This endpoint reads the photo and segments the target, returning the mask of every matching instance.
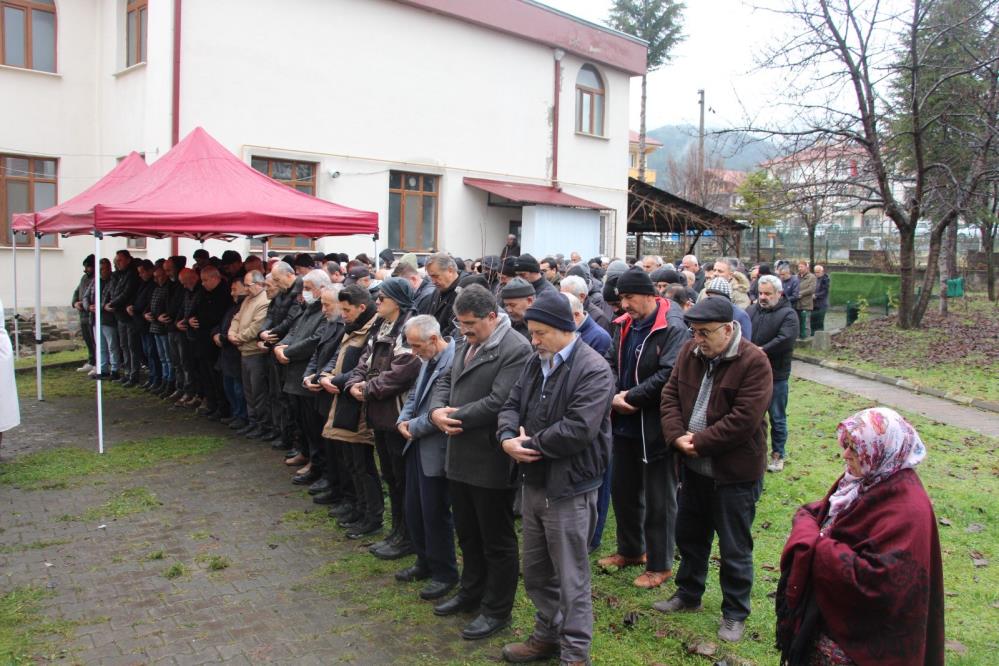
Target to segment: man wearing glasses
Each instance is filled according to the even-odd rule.
[[[670,577],[674,555],[677,478],[673,450],[665,441],[659,425],[659,405],[662,389],[670,375],[677,354],[688,338],[686,329],[672,321],[668,314],[672,303],[658,296],[648,273],[637,267],[620,274],[616,287],[624,314],[615,320],[618,330],[609,358],[617,383],[617,392],[612,402],[613,442],[611,495],[617,521],[617,552],[598,561],[602,567],[624,567],[645,564],[647,569],[634,580],[634,586],[646,589],[658,588]]]
[[[673,372],[662,393],[661,426],[665,439],[682,454],[683,474],[675,538],[682,558],[676,578],[677,590],[669,599],[654,604],[655,609],[665,613],[700,610],[706,583],[713,537],[719,535],[722,624],[717,635],[724,641],[735,642],[741,639],[750,610],[750,599],[753,577],[753,540],[751,531],[766,465],[766,432],[764,418],[773,388],[772,373],[765,353],[742,336],[739,324],[733,321],[733,305],[725,298],[709,298],[695,305],[685,315],[694,337],[680,350]]]
[[[455,350],[451,371],[436,383],[430,406],[431,421],[449,437],[445,464],[455,528],[463,556],[463,567],[458,595],[434,607],[434,613],[439,616],[477,612],[476,616],[462,631],[463,638],[470,640],[486,638],[509,626],[518,578],[518,546],[513,513],[513,463],[500,446],[497,436],[498,415],[531,352],[530,342],[512,329],[508,315],[498,312],[495,296],[481,285],[472,285],[461,290],[454,304],[457,328],[464,339]]]

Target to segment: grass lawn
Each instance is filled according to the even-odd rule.
[[[775,665],[773,593],[777,586],[779,558],[796,507],[823,495],[844,468],[833,433],[839,421],[872,402],[792,378],[789,417],[788,463],[783,474],[767,476],[754,527],[756,580],[753,592],[753,611],[743,643],[731,647],[716,640],[720,602],[717,561],[712,561],[704,612],[668,617],[651,610],[652,603],[673,593],[672,581],[658,591],[640,591],[630,584],[638,571],[603,572],[593,564],[595,631],[592,658],[599,664],[704,664],[725,659],[727,664]],[[948,663],[963,665],[994,663],[999,644],[999,539],[999,440],[942,425],[916,415],[907,415],[926,443],[930,453],[918,471],[936,508],[943,549],[947,615]],[[520,585],[514,612],[514,630],[484,642],[470,643],[456,637],[466,617],[438,619],[417,595],[421,583],[397,584],[391,574],[412,561],[383,562],[372,557],[358,544],[347,541],[321,508],[286,513],[283,523],[322,554],[310,563],[300,585],[336,599],[337,633],[389,640],[401,663],[472,664],[497,663],[501,644],[529,636],[534,612]],[[156,440],[115,445],[104,457],[72,448],[34,454],[3,465],[0,482],[33,488],[70,488],[90,475],[113,474],[154,464],[161,468],[223,445],[219,439],[163,437]],[[18,658],[33,641],[64,645],[34,610],[44,600],[31,590],[0,597],[0,663]],[[115,494],[100,511],[109,514],[147,510],[158,502],[148,491],[137,487]],[[53,370],[46,381],[50,395],[87,395],[93,385],[69,370]],[[609,517],[603,545],[592,561],[614,551],[614,514]],[[185,576],[186,568],[166,561],[156,575]],[[365,663],[364,653],[344,654],[341,658]],[[229,565],[222,560],[200,564],[217,570]],[[694,650],[711,653],[710,659],[689,652]]]
[[[982,295],[976,294],[950,303],[950,314],[945,318],[938,315],[932,303],[921,328],[916,330],[902,330],[895,327],[895,317],[863,320],[833,337],[833,350],[825,352],[807,350],[806,355],[840,362],[853,367],[905,379],[919,386],[929,387],[969,397],[995,401],[999,399],[999,309]]]
[[[82,365],[87,359],[88,352],[85,347],[81,349],[71,350],[49,353],[43,353],[42,358],[43,367],[48,365],[72,362],[78,362]],[[15,367],[19,369],[33,367],[35,366],[35,357],[33,354],[29,356],[23,356],[15,361]]]

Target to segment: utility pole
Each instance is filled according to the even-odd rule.
[[[705,115],[705,94],[703,89],[698,89],[700,112],[699,135],[698,166],[698,170],[700,190],[700,199],[699,204],[706,207],[707,201],[705,180],[704,149],[704,143],[705,129],[704,125]]]

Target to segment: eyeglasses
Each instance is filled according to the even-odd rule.
[[[481,318],[476,318],[476,320],[472,322],[461,322],[458,318],[454,318],[450,321],[455,329],[464,330],[469,329],[481,320]]]
[[[382,302],[384,301],[386,297],[382,295],[379,295],[375,297],[375,301],[378,302]]]
[[[692,327],[688,327],[688,333],[690,333],[692,337],[698,337],[706,339],[708,337],[713,333],[724,327],[727,324],[722,324],[712,329],[696,329]]]

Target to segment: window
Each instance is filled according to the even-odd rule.
[[[427,252],[437,250],[437,221],[439,180],[439,176],[391,171],[390,176],[389,203],[389,247],[407,252],[416,251]]]
[[[604,106],[605,92],[601,77],[595,68],[590,65],[584,65],[580,70],[576,82],[576,131],[582,133],[598,136],[604,136],[604,122],[605,110]]]
[[[148,0],[124,0],[126,7],[126,28],[125,32],[126,52],[126,67],[147,61],[147,31],[148,13],[147,9]]]
[[[54,0],[4,0],[0,5],[0,19],[2,39],[2,64],[11,66],[50,72],[56,72],[56,11]]]
[[[147,250],[147,237],[129,237],[127,240],[127,248],[131,250]]]
[[[56,204],[56,175],[57,163],[55,159],[38,158],[10,155],[0,155],[0,219],[4,220],[0,228],[0,245],[11,246],[11,218],[14,214],[43,210]],[[17,246],[31,247],[34,239],[28,234],[19,232],[15,234]],[[57,247],[57,235],[44,235],[41,240],[41,247]]]
[[[315,196],[316,192],[316,177],[318,164],[314,163],[259,157],[253,156],[251,160],[251,166],[262,173],[277,181],[301,192]],[[313,251],[315,243],[312,239],[301,237],[271,237],[269,241],[269,249],[283,251]],[[254,239],[251,243],[251,249],[258,251],[263,247],[262,242]]]

